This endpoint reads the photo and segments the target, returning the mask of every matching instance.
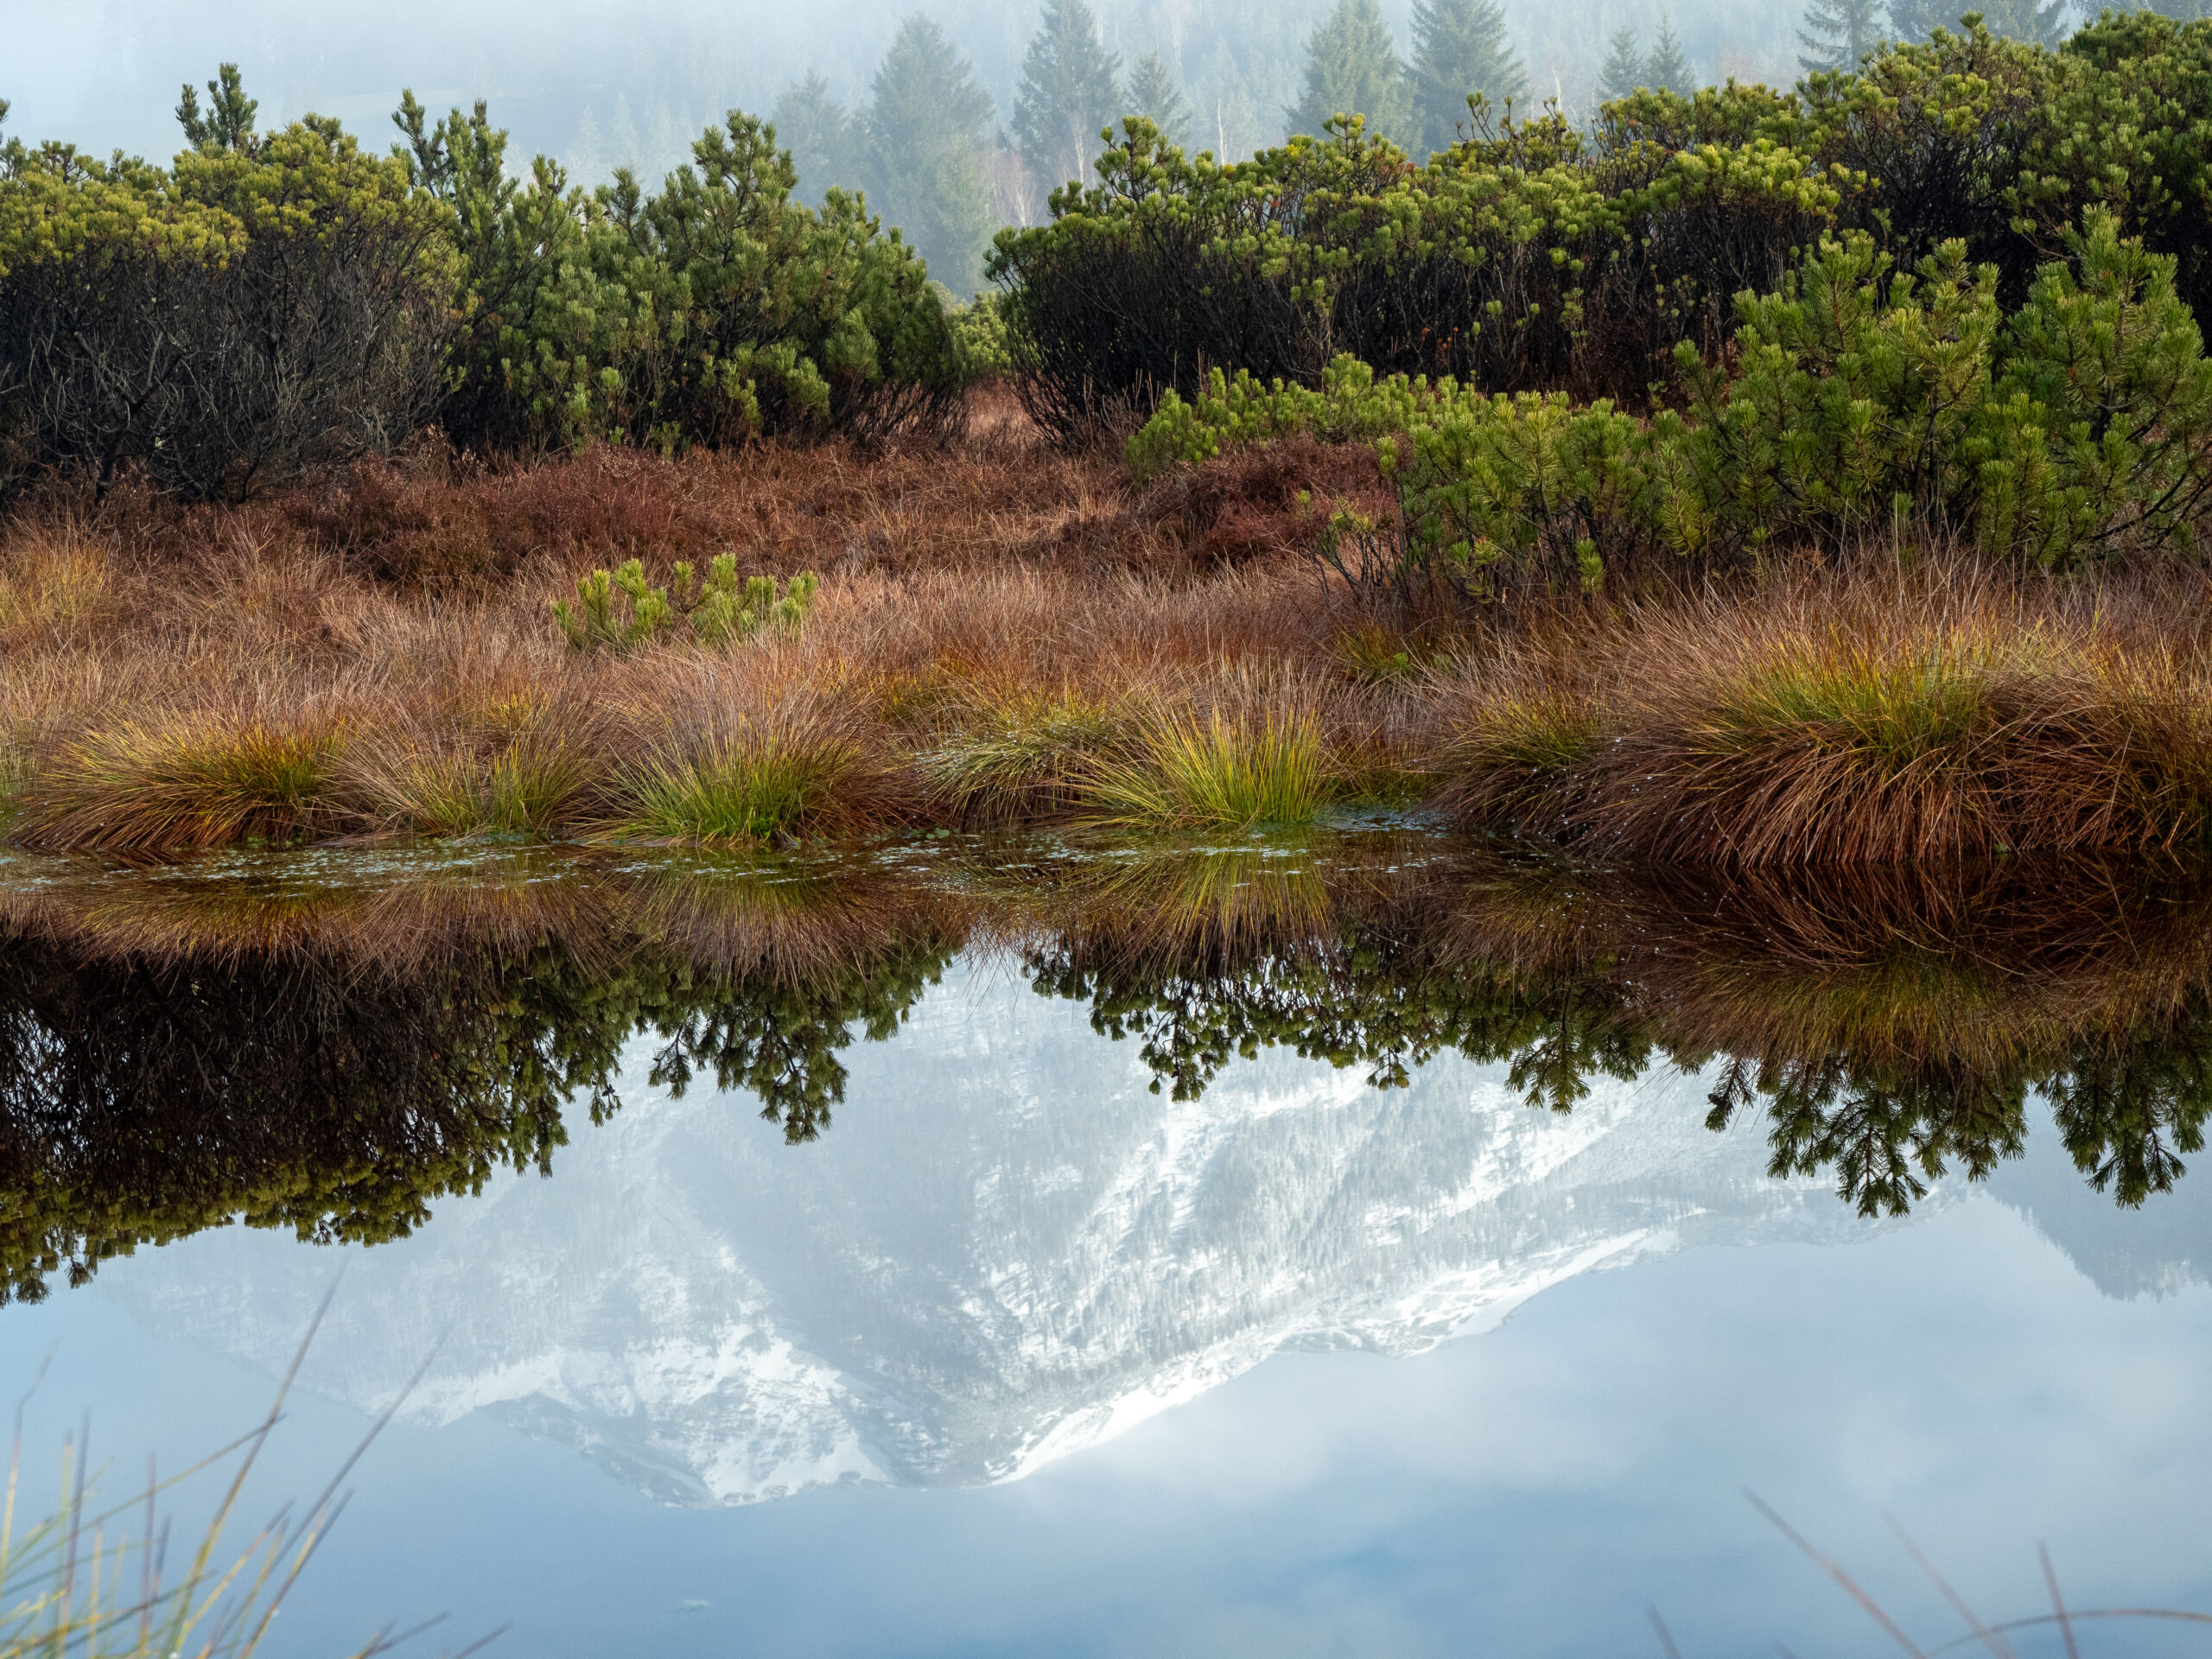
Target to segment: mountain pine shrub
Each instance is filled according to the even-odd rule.
[[[527,181],[506,176],[505,132],[491,127],[483,105],[432,124],[410,93],[396,116],[410,175],[443,206],[467,276],[465,327],[450,366],[446,424],[460,442],[488,448],[544,448],[615,439],[670,448],[743,442],[763,435],[847,433],[865,439],[944,418],[962,386],[961,359],[943,302],[913,251],[868,215],[860,198],[831,188],[818,212],[794,200],[798,174],[771,126],[736,111],[692,145],[693,160],[650,194],[626,169],[592,194],[569,188],[558,165],[540,156]]]
[[[1679,343],[1713,362],[1732,340],[1738,292],[1775,293],[1808,249],[1858,232],[1904,273],[1956,241],[1968,266],[1994,268],[1997,301],[2011,312],[2093,208],[2110,213],[2120,236],[2173,260],[2173,291],[2192,307],[2212,302],[2212,20],[2191,24],[2140,12],[2106,16],[2055,51],[1970,22],[1810,75],[1788,92],[1742,86],[1630,92],[1579,129],[1556,113],[1496,121],[1478,104],[1469,135],[1418,165],[1354,115],[1234,164],[1185,154],[1146,122],[1128,120],[1088,185],[1054,194],[1050,223],[999,233],[988,270],[1004,291],[1010,357],[1032,411],[1048,429],[1071,437],[1149,410],[1171,387],[1185,401],[1204,394],[1214,367],[1313,386],[1338,354],[1355,355],[1383,375],[1450,377],[1491,393],[1559,393],[1645,410],[1680,395]]]
[[[1316,528],[1318,556],[1351,587],[1380,597],[1438,582],[1484,599],[1509,580],[1598,586],[1605,554],[1643,550],[1719,563],[1809,542],[1835,545],[1910,521],[1950,525],[1996,556],[2063,570],[2125,549],[2188,548],[2212,477],[2212,372],[2195,318],[2174,290],[2174,261],[2120,235],[2115,215],[2097,210],[2035,279],[2024,304],[2008,320],[1999,313],[1995,269],[1972,264],[1955,239],[1905,274],[1862,232],[1821,242],[1774,292],[1738,297],[1738,327],[1726,359],[1708,364],[1687,341],[1677,348],[1682,395],[1643,418],[1604,398],[1581,403],[1562,393],[1485,394],[1450,378],[1376,375],[1369,365],[1340,357],[1316,388],[1215,372],[1192,403],[1171,391],[1127,449],[1136,476],[1289,435],[1370,443],[1399,499],[1392,521],[1340,511]]]
[[[101,489],[125,466],[143,466],[156,484],[187,498],[240,497],[311,470],[391,448],[433,414],[455,292],[456,264],[435,207],[395,162],[367,154],[334,122],[313,117],[268,135],[252,131],[252,102],[238,95],[207,117],[185,110],[205,138],[165,168],[120,156],[102,162],[61,144],[0,146],[0,483],[43,467],[84,472]]]

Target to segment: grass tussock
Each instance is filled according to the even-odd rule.
[[[538,836],[550,833],[564,823],[599,769],[594,760],[556,734],[513,740],[486,755],[462,749],[398,753],[369,772],[365,780],[378,817],[398,828],[434,836],[462,837],[486,835]]]
[[[2023,682],[2004,638],[1932,630],[1886,639],[1855,632],[1763,640],[1741,659],[1692,665],[1652,702],[1651,717],[1613,745],[1592,812],[1603,815],[1608,838],[1674,859],[1698,856],[1744,863],[1900,861],[2001,849],[2012,830],[1995,798]]]
[[[1147,829],[1246,828],[1309,824],[1332,797],[1333,782],[1319,728],[1311,716],[1296,712],[1241,720],[1216,712],[1203,720],[1191,715],[1166,715],[1153,725],[1135,757],[1106,760],[1091,771],[1083,791],[1088,810],[1106,823]]]
[[[1470,822],[1509,822],[1568,837],[1606,855],[1675,863],[1880,865],[2034,852],[2133,854],[2202,841],[2212,817],[2212,653],[2165,608],[2183,601],[2176,582],[2095,593],[2054,587],[2023,591],[1980,575],[1937,568],[1911,578],[1830,577],[1762,594],[1633,611],[1592,631],[1537,641],[1501,672],[1497,664],[1466,667],[1447,690],[1442,801]]]
[[[1007,691],[977,693],[954,715],[944,736],[919,758],[920,772],[931,793],[961,823],[994,824],[1048,820],[1077,810],[1087,796],[1089,781],[1099,767],[1125,760],[1138,739],[1139,718],[1126,699],[1091,697],[1074,690],[1017,687]]]
[[[1589,698],[1572,686],[1503,687],[1474,700],[1444,744],[1440,766],[1446,780],[1442,802],[1470,819],[1528,829],[1547,828],[1573,810],[1601,738],[1600,712]]]
[[[27,839],[56,849],[156,854],[240,842],[281,842],[332,832],[346,817],[330,790],[344,734],[336,723],[286,724],[256,717],[235,721],[219,713],[194,713],[123,722],[90,734],[60,753],[40,775],[37,798],[27,807]]]
[[[837,743],[797,749],[768,739],[721,738],[686,755],[651,758],[620,775],[616,786],[625,810],[616,824],[617,833],[704,844],[747,844],[822,827],[840,804],[837,784],[858,757]]]
[[[753,675],[711,659],[666,680],[658,691],[659,731],[637,740],[641,757],[611,772],[601,833],[618,837],[735,847],[861,830],[898,815],[904,804],[898,775],[884,764],[880,731],[853,710],[856,699],[817,691],[792,679],[786,663]]]
[[[571,826],[585,810],[605,772],[604,743],[596,738],[593,712],[574,697],[552,699],[527,686],[477,696],[429,727],[402,718],[366,732],[348,751],[350,789],[382,829],[440,837],[558,835]]]

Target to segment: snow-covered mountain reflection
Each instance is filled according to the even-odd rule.
[[[1235,1376],[1281,1349],[1358,1347],[1404,1355],[1495,1324],[1528,1297],[1573,1274],[1695,1244],[1858,1237],[1870,1229],[1820,1184],[1770,1180],[1760,1125],[1707,1130],[1703,1084],[1661,1067],[1627,1084],[1600,1077],[1571,1115],[1532,1109],[1495,1068],[1446,1055],[1396,1090],[1274,1050],[1230,1066],[1198,1103],[1155,1093],[1132,1045],[1102,1041],[1078,1006],[1041,998],[1006,971],[956,968],[893,1041],[852,1050],[849,1098],[822,1141],[796,1148],[756,1119],[751,1098],[700,1089],[673,1101],[645,1084],[645,1045],[631,1051],[623,1110],[603,1128],[578,1123],[550,1179],[502,1173],[479,1198],[449,1198],[416,1237],[349,1256],[345,1283],[308,1364],[308,1382],[367,1406],[387,1400],[434,1344],[443,1344],[407,1414],[433,1422],[480,1412],[575,1446],[620,1478],[677,1503],[748,1503],[840,1480],[957,1485],[1014,1478]],[[288,1357],[339,1262],[284,1237],[230,1229],[170,1247],[105,1285],[156,1325],[275,1366]]]

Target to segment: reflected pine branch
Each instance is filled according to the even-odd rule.
[[[629,1046],[645,1039],[648,1087],[748,1094],[794,1146],[821,1137],[847,1094],[851,1045],[890,1040],[957,957],[1011,963],[1039,994],[1084,1005],[1094,1032],[1134,1044],[1158,1091],[1195,1101],[1237,1063],[1277,1049],[1397,1089],[1443,1055],[1494,1067],[1531,1108],[1572,1113],[1599,1084],[1670,1069],[1709,1078],[1706,1125],[1717,1133],[1762,1118],[1776,1179],[1825,1179],[1861,1215],[1903,1215],[1947,1179],[1980,1180],[2025,1149],[2031,1103],[2048,1102],[2063,1145],[2090,1185],[2128,1207],[2172,1190],[2202,1147],[2212,1097],[2212,881],[2196,867],[1999,866],[1867,876],[1719,875],[1591,867],[1432,834],[1314,834],[1207,845],[976,840],[868,855],[573,855],[537,849],[414,858],[306,855],[137,871],[51,860],[0,898],[0,1299],[37,1300],[54,1277],[81,1285],[111,1256],[238,1220],[316,1242],[377,1243],[410,1233],[446,1196],[479,1192],[499,1170],[548,1174],[575,1127],[620,1111]]]

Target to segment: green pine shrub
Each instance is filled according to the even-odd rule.
[[[1392,519],[1340,509],[1316,526],[1317,556],[1358,593],[1402,598],[1439,582],[1479,600],[1509,580],[1598,587],[1606,555],[1646,550],[1720,562],[1807,543],[1838,545],[1910,523],[1948,525],[1998,557],[2065,569],[2120,550],[2187,549],[2212,479],[2212,372],[2196,321],[2175,290],[2175,261],[2120,234],[2116,215],[2100,207],[2065,238],[2066,257],[2046,264],[2009,320],[2000,315],[1995,267],[1969,264],[1961,242],[1946,242],[1907,275],[1862,232],[1821,242],[1772,293],[1738,297],[1739,327],[1726,358],[1709,365],[1688,341],[1676,347],[1681,398],[1639,418],[1604,399],[1581,404],[1560,392],[1483,395],[1449,378],[1374,375],[1366,365],[1339,359],[1316,389],[1215,372],[1193,404],[1170,391],[1127,450],[1138,477],[1236,445],[1297,435],[1371,443],[1399,501]]]
[[[0,145],[0,485],[45,467],[86,472],[102,488],[126,465],[143,466],[158,486],[188,498],[238,497],[401,442],[434,413],[455,293],[456,263],[435,202],[414,189],[399,162],[368,154],[333,121],[312,116],[273,134],[253,133],[250,99],[219,129],[200,123],[201,139],[166,168],[121,156],[102,162],[60,143]]]
[[[1559,392],[1636,410],[1680,388],[1675,348],[1685,341],[1708,363],[1730,342],[1739,292],[1773,293],[1808,249],[1859,232],[1899,271],[1912,272],[1955,242],[1969,270],[1990,269],[1999,304],[2015,309],[2074,227],[2101,209],[2149,254],[2171,257],[2175,292],[2192,307],[2212,301],[2212,19],[2189,24],[2140,13],[2105,16],[2056,51],[1969,28],[1878,50],[1857,71],[1815,73],[1788,92],[1742,86],[1637,92],[1605,105],[1586,130],[1557,115],[1493,122],[1481,99],[1471,104],[1471,135],[1417,165],[1354,118],[1237,163],[1185,156],[1143,120],[1127,120],[1090,186],[1055,193],[1048,224],[999,234],[989,271],[1004,290],[1009,353],[1033,414],[1051,429],[1072,435],[1151,409],[1166,390],[1194,399],[1217,365],[1313,388],[1338,354],[1355,356],[1384,375],[1448,377],[1489,392]]]
[[[1797,249],[1834,225],[1841,189],[1806,156],[1769,137],[1670,151],[1639,137],[1616,151],[1599,149],[1555,113],[1529,123],[1478,121],[1478,134],[1416,167],[1355,116],[1236,164],[1187,157],[1137,117],[1097,162],[1100,183],[1055,193],[1050,224],[1000,233],[988,270],[1003,287],[1009,351],[1031,412],[1049,429],[1070,435],[1096,428],[1131,402],[1147,410],[1166,389],[1196,395],[1211,365],[1242,365],[1262,379],[1315,385],[1334,354],[1351,354],[1385,372],[1445,374],[1493,390],[1541,389],[1639,398],[1679,338],[1718,339],[1735,291],[1774,284]]]
[[[683,634],[702,645],[722,645],[746,641],[767,630],[791,638],[804,630],[819,582],[812,573],[799,573],[780,586],[772,575],[754,575],[738,586],[735,554],[725,552],[713,558],[702,580],[689,561],[674,564],[672,584],[656,587],[648,581],[640,559],[632,558],[613,572],[600,568],[578,580],[575,605],[556,600],[553,607],[556,625],[573,649],[626,652]]]
[[[539,156],[527,181],[507,176],[505,131],[491,126],[484,104],[434,123],[410,92],[395,117],[410,176],[442,204],[467,274],[466,321],[448,371],[445,423],[460,442],[489,448],[542,448],[613,440],[674,448],[735,443],[764,435],[843,433],[865,439],[945,419],[965,381],[963,356],[944,302],[914,251],[869,214],[859,197],[831,189],[818,211],[796,200],[797,172],[770,125],[735,110],[692,145],[693,159],[652,194],[626,169],[593,193],[571,188],[558,164]]]

